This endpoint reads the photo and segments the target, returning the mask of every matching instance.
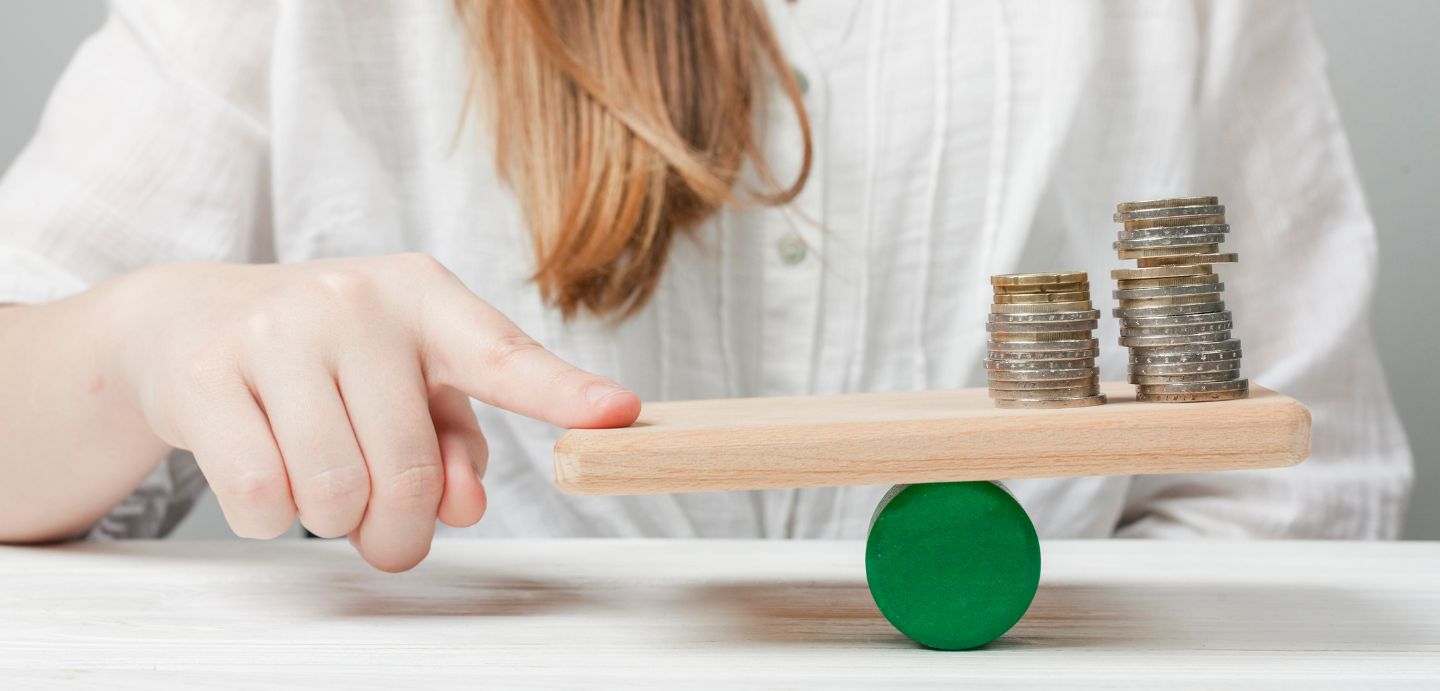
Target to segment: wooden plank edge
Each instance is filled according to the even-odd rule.
[[[585,459],[595,438],[583,434],[562,436],[555,446],[554,469],[556,486],[572,496],[595,496],[904,483],[1223,471],[1290,467],[1303,461],[1311,452],[1311,415],[1299,401],[1277,394],[1281,399],[1265,407],[1280,414],[1269,436],[1257,437],[1242,423],[1233,432],[1248,435],[1249,443],[1263,442],[1264,451],[1230,455],[1160,446],[1145,454],[1133,448],[1078,456],[1062,435],[1094,435],[1094,429],[1077,426],[1083,415],[1046,415],[1047,421],[1061,421],[1038,439],[1056,443],[1026,445],[1026,451],[1007,456],[856,459],[870,449],[863,441],[849,446],[852,458],[784,457],[785,445],[762,439],[783,430],[795,438],[793,446],[804,447],[841,428],[850,436],[865,438],[866,427],[873,427],[885,453],[896,455],[894,427],[909,424],[915,436],[964,441],[948,444],[952,448],[969,448],[965,441],[984,443],[986,437],[1004,437],[1026,431],[1027,412],[993,419],[1003,421],[995,431],[969,432],[953,429],[964,422],[951,418],[854,424],[743,427],[729,430],[738,442],[731,458],[717,465],[711,452],[694,453],[694,442],[713,435],[713,430],[679,431],[651,437],[636,434],[636,455],[642,458],[664,457],[667,463],[649,461],[634,465],[618,462],[597,463]],[[1150,411],[1143,422],[1121,432],[1161,432],[1166,418],[1184,423],[1184,405],[1152,404],[1175,412]],[[819,460],[828,465],[820,471],[799,467]],[[604,440],[603,453],[613,455],[614,440]]]

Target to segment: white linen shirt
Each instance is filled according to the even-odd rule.
[[[786,54],[807,85],[804,100],[813,128],[816,161],[808,185],[789,208],[728,208],[675,247],[651,305],[617,328],[589,319],[566,324],[537,295],[525,227],[511,193],[497,179],[482,123],[462,119],[467,73],[465,42],[451,0],[114,0],[109,21],[79,52],[52,96],[37,135],[0,183],[0,302],[43,303],[144,266],[176,261],[281,262],[414,251],[429,253],[561,358],[629,386],[645,401],[981,387],[990,274],[1072,268],[1091,272],[1097,306],[1108,315],[1117,201],[1217,193],[1226,207],[1240,264],[1221,267],[1250,379],[1300,399],[1313,413],[1313,455],[1299,467],[1269,471],[1016,481],[1010,484],[1044,537],[1396,537],[1412,473],[1410,457],[1374,351],[1366,317],[1376,273],[1374,232],[1327,80],[1322,49],[1302,9],[1293,2],[1038,0],[985,1],[773,0],[767,6]],[[567,497],[552,484],[552,447],[561,429],[476,404],[493,455],[486,480],[491,511],[477,527],[439,534],[489,536],[860,537],[885,486],[591,498]],[[172,527],[200,489],[192,458],[177,451],[91,537],[152,536]],[[783,178],[797,170],[802,148],[793,112],[776,96],[764,112],[767,158]],[[1100,325],[1101,371],[1120,379],[1126,368],[1115,319]]]

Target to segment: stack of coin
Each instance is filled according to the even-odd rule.
[[[1120,304],[1113,314],[1121,320],[1120,344],[1130,349],[1129,382],[1138,385],[1137,400],[1152,402],[1197,402],[1245,398],[1248,394],[1248,380],[1240,377],[1241,343],[1231,337],[1232,315],[1220,298],[1224,288],[1211,265],[1238,261],[1235,253],[1219,253],[1219,246],[1230,230],[1217,196],[1121,203],[1113,219],[1125,225],[1114,245],[1121,259],[1136,259],[1138,268],[1111,271],[1119,286],[1113,294]]]
[[[989,394],[998,408],[1062,408],[1101,405],[1107,400],[1100,392],[1097,366],[1098,343],[1091,334],[1097,326],[1099,313],[1091,305],[1087,273],[1066,271],[991,276],[994,299],[987,326],[991,336],[987,358],[984,362],[989,381]]]

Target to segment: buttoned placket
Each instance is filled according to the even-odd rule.
[[[824,269],[824,150],[816,145],[807,184],[789,206],[772,208],[762,214],[761,229],[766,249],[764,253],[763,291],[762,395],[799,395],[813,392],[812,362],[815,350]],[[789,21],[784,21],[779,30],[798,83],[802,86],[802,96],[811,129],[812,142],[823,142],[826,101],[825,84],[816,59]],[[792,180],[803,160],[803,143],[798,120],[788,98],[779,93],[771,102],[767,136],[767,161],[782,181]]]

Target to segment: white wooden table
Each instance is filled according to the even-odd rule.
[[[806,688],[1286,688],[1440,688],[1440,543],[1204,542],[1052,542],[1044,544],[1044,577],[1030,612],[1011,633],[979,651],[939,652],[920,648],[895,632],[874,607],[864,580],[861,542],[619,541],[441,541],[418,569],[393,576],[367,568],[344,542],[260,542],[159,542],[0,549],[0,688],[321,688],[691,688],[715,686]]]

